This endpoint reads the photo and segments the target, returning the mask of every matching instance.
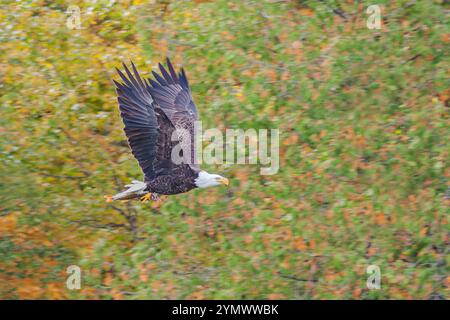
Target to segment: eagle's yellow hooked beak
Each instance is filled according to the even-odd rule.
[[[229,184],[229,180],[226,178],[221,178],[219,181],[220,183],[225,185],[228,186]]]

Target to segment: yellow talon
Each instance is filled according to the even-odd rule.
[[[151,199],[152,193],[148,193],[146,194],[140,198],[140,201],[145,202],[149,201]]]

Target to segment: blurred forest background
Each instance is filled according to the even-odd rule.
[[[449,185],[449,23],[449,5],[443,1],[277,1],[2,1],[0,12],[0,298],[7,299],[341,299],[448,299],[449,231],[448,225]],[[167,56],[186,69],[204,128],[280,128],[280,173],[261,177],[258,166],[245,165],[204,167],[229,177],[232,187],[208,189],[175,196],[158,203],[106,203],[102,196],[115,193],[133,178],[141,179],[141,173],[125,142],[112,79],[118,79],[114,68],[132,59],[146,77]],[[377,264],[381,269],[381,290],[366,289],[366,267]],[[368,30],[366,8],[374,3],[381,7],[382,29]],[[66,289],[67,266],[78,265],[82,271],[81,290]],[[66,11],[70,5],[79,5],[81,29],[68,29]]]

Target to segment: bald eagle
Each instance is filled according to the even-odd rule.
[[[171,195],[187,192],[195,188],[204,188],[223,184],[228,185],[228,179],[216,174],[211,174],[200,169],[198,165],[194,163],[194,122],[198,120],[197,108],[194,104],[189,84],[184,69],[177,74],[167,57],[167,70],[159,63],[160,74],[152,72],[154,79],[145,79],[141,78],[134,64],[131,62],[132,73],[127,66],[123,64],[126,75],[118,69],[116,69],[123,82],[114,81],[118,98],[120,114],[124,124],[124,130],[133,155],[137,160],[144,174],[144,182],[133,180],[131,184],[127,185],[127,189],[109,198],[109,200],[125,200],[139,198],[144,202],[150,199],[157,200],[159,195]],[[172,151],[179,143],[181,147],[181,153],[185,150],[191,150],[190,155],[185,155],[186,162],[172,161]],[[183,148],[190,143],[193,148]]]

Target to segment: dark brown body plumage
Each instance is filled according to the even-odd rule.
[[[161,175],[150,181],[146,182],[148,187],[148,191],[152,193],[162,194],[166,195],[177,194],[187,192],[195,188],[196,188],[195,181],[195,176],[188,167],[180,167],[175,169],[173,175]]]

